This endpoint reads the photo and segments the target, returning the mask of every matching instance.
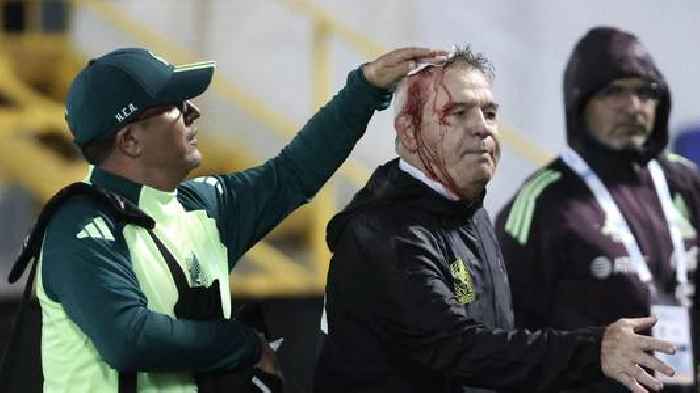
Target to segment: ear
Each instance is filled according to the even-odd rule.
[[[132,125],[128,125],[117,132],[116,141],[116,148],[123,154],[132,158],[137,158],[142,154],[143,146],[141,142],[137,128]]]
[[[394,127],[397,133],[397,135],[402,146],[408,151],[412,153],[417,150],[416,134],[416,130],[414,125],[410,116],[406,114],[400,114],[394,118]]]

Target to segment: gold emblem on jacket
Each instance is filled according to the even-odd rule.
[[[468,269],[465,266],[462,260],[459,258],[449,265],[453,279],[455,296],[458,301],[463,304],[469,303],[476,299],[476,295],[472,279]]]

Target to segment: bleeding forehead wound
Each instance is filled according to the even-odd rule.
[[[423,109],[427,102],[429,95],[429,89],[432,79],[431,74],[427,72],[423,72],[409,77],[406,83],[405,87],[403,104],[401,108],[401,114],[408,115],[417,127],[420,123]]]
[[[433,95],[435,95],[438,91],[440,83],[444,76],[444,69],[436,67],[427,69],[417,74],[411,76],[406,80],[405,93],[404,91],[405,98],[402,103],[401,112],[403,114],[416,115],[421,113],[424,107]]]

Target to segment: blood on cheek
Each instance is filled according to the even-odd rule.
[[[407,90],[407,96],[402,113],[408,115],[414,128],[417,147],[416,152],[429,177],[441,183],[453,193],[459,195],[456,183],[447,170],[444,154],[439,154],[438,149],[442,147],[446,133],[451,125],[448,120],[449,110],[454,104],[453,97],[444,80],[445,70],[441,68],[434,68],[428,71],[415,75],[409,83]],[[426,140],[425,130],[423,126],[423,116],[425,108],[431,100],[430,115],[436,119],[437,137],[431,144]],[[442,95],[446,98],[445,102],[439,102]]]

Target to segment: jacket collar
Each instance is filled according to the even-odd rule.
[[[89,182],[102,187],[107,190],[123,196],[136,205],[142,208],[146,206],[161,205],[166,205],[174,201],[177,196],[177,190],[170,192],[165,192],[136,182],[97,167],[93,167],[89,178]]]

